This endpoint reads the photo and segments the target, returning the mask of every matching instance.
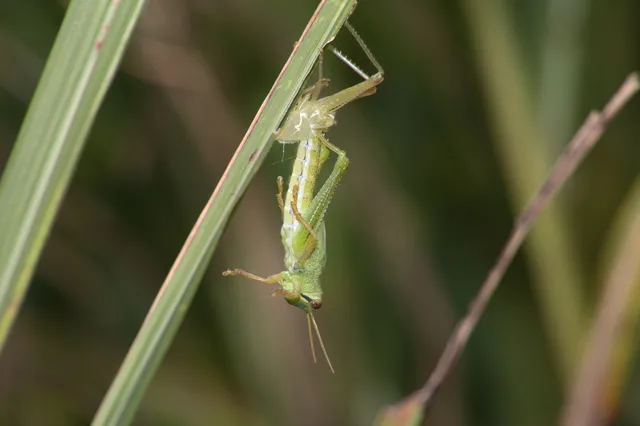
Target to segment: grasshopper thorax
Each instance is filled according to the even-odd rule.
[[[288,116],[283,125],[276,133],[276,138],[282,143],[293,143],[310,138],[315,134],[319,132],[325,132],[336,123],[335,118],[335,112],[329,110],[317,101],[311,100],[308,97],[303,99],[297,107]]]
[[[303,119],[307,121],[310,130],[314,132],[325,132],[336,123],[335,118],[335,112],[327,110],[315,102],[308,102],[305,108],[301,109],[300,114]]]

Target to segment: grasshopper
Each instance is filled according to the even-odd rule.
[[[364,78],[362,82],[320,99],[321,90],[329,84],[322,74],[323,55],[321,50],[318,62],[318,81],[302,92],[300,99],[285,120],[283,125],[274,134],[274,138],[284,144],[295,143],[299,144],[286,195],[283,200],[284,179],[280,176],[277,180],[278,191],[276,199],[284,218],[281,233],[285,254],[284,262],[287,270],[264,278],[240,269],[223,271],[224,276],[239,275],[266,284],[280,284],[281,288],[274,291],[272,295],[282,295],[287,302],[304,310],[307,318],[309,337],[314,362],[317,362],[313,340],[312,326],[315,332],[330,369],[334,371],[312,312],[322,307],[322,291],[320,278],[326,262],[326,234],[324,217],[334,193],[349,164],[349,160],[345,152],[327,140],[325,133],[336,124],[335,115],[336,111],[352,101],[375,93],[377,87],[383,80],[383,70],[361,38],[347,22],[346,26],[378,71],[374,76],[368,76],[344,55],[331,46],[328,47],[337,57]],[[338,156],[330,176],[314,196],[314,191],[320,171],[332,151]]]

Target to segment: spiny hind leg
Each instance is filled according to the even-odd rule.
[[[281,273],[270,276],[266,278],[261,277],[241,269],[234,269],[232,270],[227,270],[222,273],[223,276],[242,276],[247,278],[261,283],[270,285],[277,284],[281,281]]]
[[[313,213],[308,219],[308,223],[316,232],[323,221],[331,200],[344,174],[348,168],[350,162],[345,152],[329,142],[320,133],[317,137],[321,138],[323,145],[329,150],[336,152],[338,156],[331,173],[314,197],[311,203],[306,210]]]
[[[283,191],[283,178],[282,176],[278,176],[277,180],[278,192],[276,196],[278,205],[282,213],[284,214],[284,210]]]

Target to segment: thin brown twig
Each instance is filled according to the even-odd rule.
[[[541,211],[545,207],[581,161],[600,138],[610,121],[640,88],[640,82],[637,73],[632,73],[626,79],[607,104],[602,112],[592,111],[569,143],[567,147],[552,169],[548,177],[532,200],[518,217],[508,240],[497,260],[470,306],[467,313],[456,325],[434,370],[424,386],[402,401],[389,409],[402,413],[403,405],[419,403],[428,408],[440,388],[461,355],[470,337],[493,294],[495,293],[500,281],[531,228],[533,223]]]

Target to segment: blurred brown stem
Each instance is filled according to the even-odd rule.
[[[457,324],[433,372],[423,387],[416,391],[405,400],[387,409],[401,413],[407,404],[421,404],[426,409],[432,401],[464,350],[471,334],[475,328],[488,303],[498,287],[500,281],[531,228],[533,223],[541,211],[548,203],[572,173],[580,162],[600,138],[609,122],[640,88],[640,82],[636,73],[632,73],[626,79],[601,112],[592,111],[570,142],[568,146],[556,163],[548,177],[533,199],[518,217],[508,240],[497,260],[470,306],[468,312]]]

